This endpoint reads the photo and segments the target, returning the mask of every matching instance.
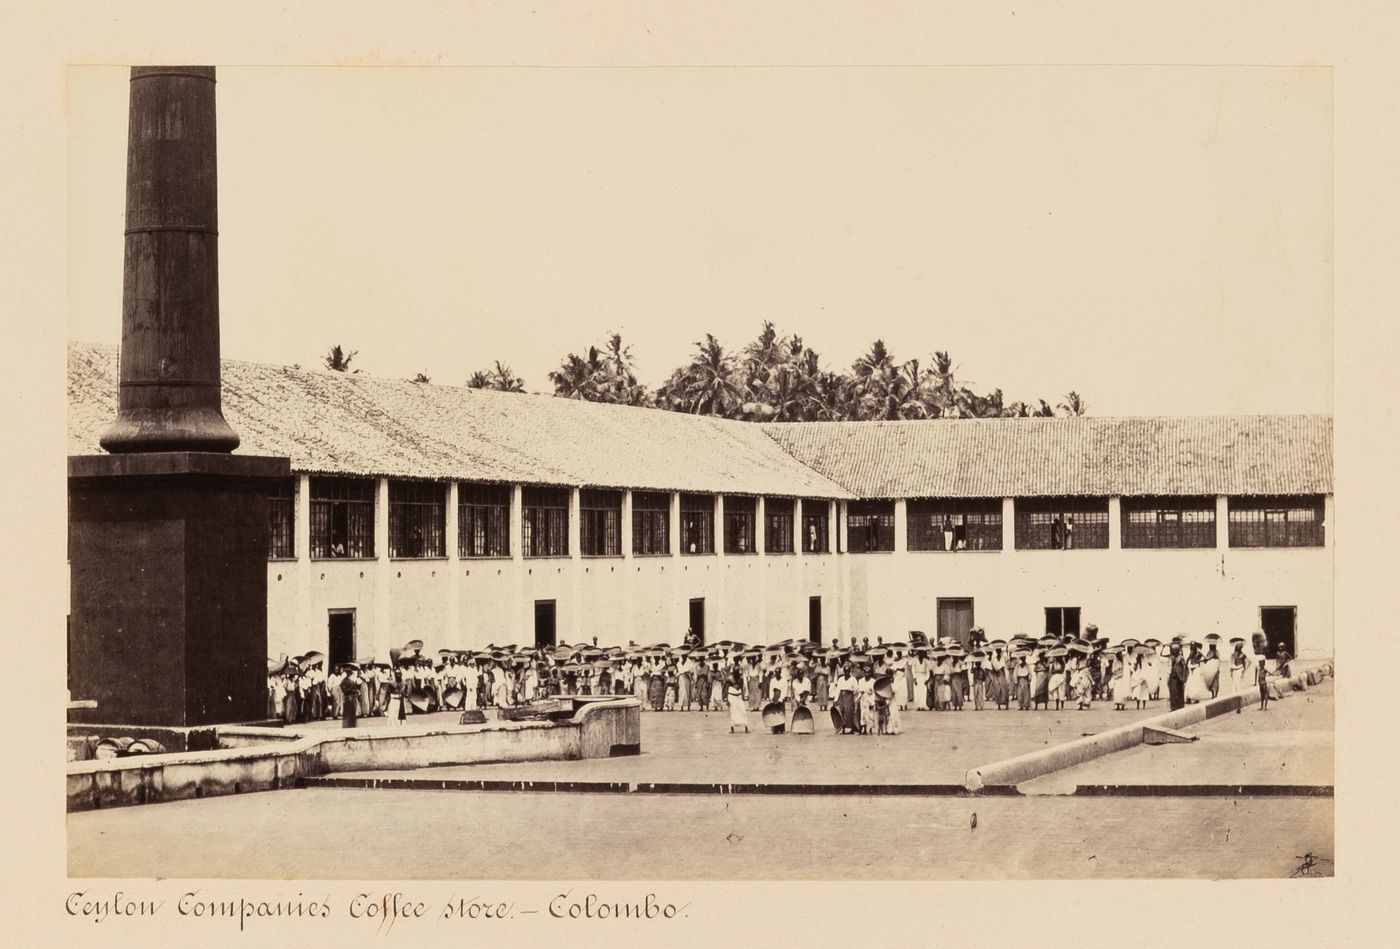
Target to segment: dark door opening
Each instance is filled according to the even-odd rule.
[[[1045,612],[1045,631],[1047,635],[1058,636],[1064,635],[1079,636],[1080,632],[1080,607],[1046,607]]]
[[[689,602],[689,629],[696,643],[700,645],[705,645],[705,611],[703,598],[691,598]]]
[[[534,604],[534,643],[536,648],[553,648],[556,644],[556,600],[537,600]]]
[[[821,596],[811,596],[809,600],[809,641],[818,644],[822,643],[822,619]]]
[[[1261,606],[1260,611],[1260,626],[1269,643],[1269,658],[1274,658],[1278,647],[1281,643],[1290,656],[1296,656],[1296,606]]]
[[[355,609],[338,609],[328,611],[328,668],[334,668],[342,664],[356,661],[355,634]]]
[[[966,647],[970,638],[970,630],[973,625],[973,598],[938,598],[937,603],[938,638],[952,637]]]

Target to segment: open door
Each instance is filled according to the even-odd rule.
[[[332,669],[344,663],[352,662],[357,659],[355,643],[355,609],[333,609],[328,611],[328,631],[327,668]]]
[[[703,598],[691,598],[689,602],[689,627],[700,645],[705,644],[705,611]]]
[[[1273,658],[1279,645],[1283,645],[1290,656],[1296,656],[1296,606],[1261,606],[1260,611],[1260,627],[1267,638],[1269,645],[1269,658]]]
[[[820,596],[810,596],[809,601],[809,641],[816,644],[822,644],[822,605]]]
[[[534,606],[534,644],[536,648],[553,648],[556,644],[556,600],[536,600]]]

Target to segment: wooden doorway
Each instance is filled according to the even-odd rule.
[[[1273,658],[1279,645],[1282,644],[1290,656],[1296,656],[1296,606],[1260,606],[1260,627],[1269,642],[1269,658]]]
[[[700,645],[705,644],[705,603],[704,598],[691,598],[689,602],[689,630],[693,634],[695,642]]]
[[[357,657],[355,642],[355,609],[330,609],[328,613],[328,628],[327,669],[334,669],[342,664],[355,661]]]
[[[556,600],[536,600],[534,604],[534,644],[536,648],[553,648],[556,644]]]
[[[965,646],[969,643],[970,630],[974,624],[973,598],[937,598],[937,626],[939,638],[952,637]]]

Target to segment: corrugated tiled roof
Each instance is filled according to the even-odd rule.
[[[1057,496],[1248,495],[1331,493],[1332,487],[1332,419],[1326,416],[1279,415],[1143,418],[1104,417],[769,424],[762,427],[793,456],[859,496],[872,498]]]
[[[224,415],[243,439],[237,453],[289,456],[294,470],[302,472],[750,494],[844,498],[847,491],[790,457],[756,425],[649,409],[594,404],[539,395],[512,394],[225,360],[222,369]],[[100,453],[98,439],[116,415],[117,347],[74,343],[68,348],[69,454]]]
[[[239,454],[286,455],[301,472],[839,498],[1276,494],[1330,493],[1332,489],[1332,423],[1330,417],[1293,415],[1148,418],[1015,419],[757,424],[531,395],[511,394],[224,360],[223,412],[242,439]],[[116,415],[117,347],[74,343],[69,346],[69,453],[97,454],[99,437]]]

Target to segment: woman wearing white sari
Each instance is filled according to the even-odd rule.
[[[745,732],[749,732],[748,713],[743,676],[736,668],[731,672],[726,690],[726,696],[728,703],[731,733],[735,728],[742,727]]]
[[[890,701],[891,713],[891,727],[894,727],[897,712],[908,708],[908,697],[910,688],[907,665],[907,660],[901,657],[897,657],[892,662],[892,684],[894,695]]]
[[[930,673],[928,658],[921,654],[917,654],[910,661],[910,669],[914,694],[913,707],[917,710],[928,710],[928,684]]]
[[[474,710],[479,708],[478,696],[479,676],[479,669],[474,661],[466,664],[460,674],[460,680],[464,695],[463,710]]]
[[[500,708],[508,707],[510,703],[511,683],[509,674],[501,662],[497,662],[496,667],[492,673],[492,698],[493,704]]]
[[[1116,709],[1121,710],[1125,709],[1128,702],[1134,701],[1134,694],[1131,670],[1132,656],[1125,656],[1124,651],[1120,649],[1115,655],[1114,663],[1110,683],[1110,695]]]
[[[1142,654],[1138,654],[1133,662],[1131,695],[1136,704],[1138,710],[1144,709],[1148,700],[1156,678],[1156,671],[1154,665],[1148,661],[1148,657]]]
[[[1189,672],[1185,688],[1185,698],[1188,703],[1198,703],[1210,699],[1210,690],[1205,681],[1204,672],[1204,661],[1200,653],[1200,644],[1192,642],[1190,648],[1190,655],[1188,659]]]
[[[1216,698],[1220,692],[1220,668],[1221,664],[1215,642],[1210,642],[1205,658],[1202,664],[1201,671],[1203,681],[1210,698]]]

